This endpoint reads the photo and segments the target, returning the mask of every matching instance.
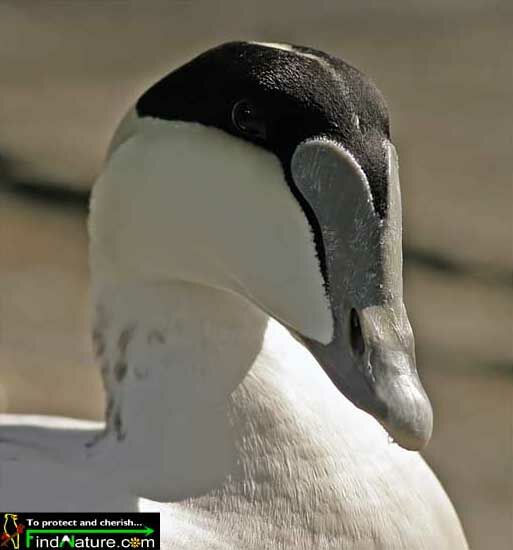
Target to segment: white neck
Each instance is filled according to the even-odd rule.
[[[222,507],[227,514],[237,512],[264,518],[282,504],[305,512],[317,509],[322,519],[326,502],[335,499],[333,514],[338,515],[347,495],[361,504],[354,482],[359,466],[355,457],[364,454],[374,457],[376,446],[387,446],[385,433],[368,415],[358,410],[339,393],[310,355],[287,331],[248,302],[234,294],[196,285],[177,282],[169,285],[105,287],[96,292],[97,314],[96,340],[100,361],[106,367],[106,386],[112,401],[107,435],[90,449],[92,461],[99,460],[111,479],[118,478],[120,485],[140,496],[167,502],[198,496],[191,505],[209,511]],[[381,471],[380,458],[370,460],[376,472]]]
[[[92,452],[100,457],[106,452],[119,454],[119,460],[138,471],[137,479],[144,479],[142,486],[133,486],[140,496],[169,500],[204,492],[222,481],[230,472],[236,459],[235,442],[237,437],[230,424],[230,395],[241,383],[261,352],[268,318],[251,304],[232,293],[186,283],[174,283],[158,286],[133,285],[110,287],[105,285],[96,295],[97,308],[94,336],[108,396],[106,437],[92,447]]]
[[[388,443],[384,430],[371,417],[356,408],[339,393],[305,348],[296,342],[285,329],[234,293],[177,282],[163,286],[125,285],[96,287],[97,312],[94,337],[111,404],[106,434],[89,447],[85,457],[72,445],[72,455],[55,451],[70,448],[53,438],[49,456],[56,456],[60,477],[67,472],[62,465],[74,464],[71,482],[95,479],[89,496],[99,509],[115,501],[131,510],[135,505],[130,496],[177,503],[166,507],[176,520],[182,518],[185,526],[200,525],[226,536],[227,525],[234,538],[257,540],[256,548],[271,546],[259,542],[264,534],[268,541],[289,540],[289,547],[323,547],[327,536],[336,548],[345,547],[361,533],[372,532],[386,506],[397,506],[396,493],[387,493],[388,487],[394,487],[417,514],[415,495],[404,480],[410,471],[413,480],[420,463],[415,455]],[[91,507],[80,488],[79,509]],[[145,509],[158,509],[149,501],[138,502]],[[84,468],[84,476],[77,478],[77,464]],[[79,432],[71,443],[85,440]],[[42,437],[40,433],[36,451],[40,451]],[[56,439],[70,439],[65,432]]]

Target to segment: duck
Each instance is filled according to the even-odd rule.
[[[413,334],[403,300],[402,265],[402,216],[397,152],[391,140],[387,107],[381,92],[367,76],[341,59],[311,48],[287,44],[236,41],[213,47],[168,74],[143,93],[118,126],[111,143],[104,168],[92,191],[89,222],[93,310],[92,341],[106,391],[105,422],[40,416],[0,415],[0,508],[37,511],[152,511],[161,513],[161,547],[168,549],[318,549],[463,550],[468,548],[460,521],[443,487],[419,453],[432,437],[433,412],[416,370]]]

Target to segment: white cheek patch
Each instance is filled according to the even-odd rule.
[[[161,121],[141,119],[136,133],[115,151],[95,189],[91,217],[92,261],[112,273],[114,277],[133,277],[150,281],[183,280],[230,290],[246,297],[274,317],[301,334],[324,343],[332,341],[333,321],[310,226],[304,213],[286,183],[280,161],[271,153],[217,129],[194,123]]]

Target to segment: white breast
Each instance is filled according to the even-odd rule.
[[[277,324],[271,321],[263,349],[251,371],[230,399],[239,456],[229,477],[205,495],[170,504],[135,498],[121,486],[110,483],[100,472],[95,477],[85,470],[80,458],[64,457],[82,441],[89,440],[96,426],[79,421],[51,421],[43,417],[26,420],[35,427],[25,438],[31,440],[27,448],[0,443],[0,508],[51,511],[74,510],[139,510],[161,512],[163,549],[245,548],[257,550],[276,548],[304,549],[325,548],[416,550],[464,550],[466,546],[458,520],[442,488],[420,456],[389,443],[385,432],[371,417],[356,408],[338,393],[310,355]],[[4,437],[19,436],[22,428],[2,429]],[[4,417],[3,422],[20,423],[21,417]],[[55,430],[56,424],[71,431]]]

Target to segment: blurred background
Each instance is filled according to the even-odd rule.
[[[89,328],[86,215],[88,191],[100,168],[107,144],[119,118],[139,94],[158,77],[208,47],[230,39],[248,39],[308,45],[336,54],[370,74],[388,99],[394,139],[400,154],[405,223],[405,284],[407,303],[416,334],[418,367],[435,408],[435,435],[424,455],[446,487],[462,519],[472,549],[507,550],[513,549],[512,346],[511,258],[512,252],[511,170],[513,115],[513,6],[510,1],[478,0],[312,0],[104,1],[3,1],[0,5],[0,412],[48,413],[98,419],[104,412],[100,380],[92,359]]]

